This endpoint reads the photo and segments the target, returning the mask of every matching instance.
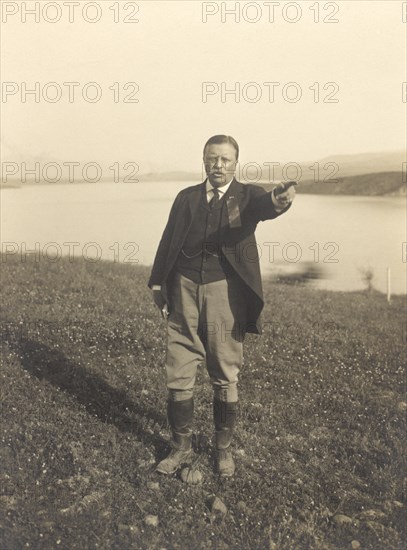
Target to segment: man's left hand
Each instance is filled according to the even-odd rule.
[[[294,188],[298,183],[294,181],[290,181],[288,182],[283,182],[277,185],[277,186],[274,190],[274,197],[280,207],[286,207],[293,202],[296,193]]]

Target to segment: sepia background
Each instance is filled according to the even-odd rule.
[[[123,1],[1,1],[1,137],[2,173],[0,189],[3,305],[2,332],[5,389],[4,490],[1,502],[5,507],[4,548],[279,548],[402,548],[405,540],[404,415],[406,407],[402,366],[405,360],[406,228],[406,2],[395,0],[357,0],[277,2]],[[154,478],[153,466],[166,447],[165,392],[163,371],[165,330],[146,286],[150,267],[177,191],[203,181],[202,150],[208,138],[216,134],[232,135],[241,146],[237,179],[271,189],[279,180],[298,180],[297,195],[291,210],[277,220],[259,224],[256,234],[267,303],[264,312],[267,329],[261,340],[248,339],[242,376],[243,397],[237,448],[239,474],[231,486],[220,486],[207,459],[199,459],[205,482],[198,487]],[[196,412],[201,419],[211,415],[204,371],[197,382]],[[196,449],[210,451],[210,428],[206,420],[197,426]],[[213,509],[214,495],[224,501],[227,511]]]
[[[3,192],[2,239],[10,253],[39,249],[52,257],[70,253],[66,242],[79,243],[74,252],[95,257],[151,264],[172,201],[180,187],[203,181],[202,146],[210,136],[219,133],[234,135],[241,147],[238,180],[254,183],[294,179],[319,186],[301,185],[298,191],[312,194],[298,201],[297,214],[291,213],[271,235],[268,228],[258,228],[263,271],[273,274],[280,269],[297,270],[299,261],[323,263],[325,278],[316,284],[323,287],[348,290],[363,287],[361,272],[374,271],[377,288],[386,292],[389,266],[393,292],[405,292],[406,282],[403,261],[404,203],[388,196],[403,195],[406,122],[403,83],[405,68],[405,27],[402,4],[374,1],[293,4],[169,2],[59,4],[61,5],[3,2],[2,53],[3,96],[2,123],[3,186],[48,183],[47,188]],[[349,179],[337,188],[330,180],[374,173],[367,179]],[[333,256],[325,263],[313,248],[325,247]],[[60,186],[65,182],[98,184],[90,187]],[[281,242],[271,257],[268,242]],[[353,195],[339,201],[322,195]],[[387,195],[387,199],[368,199],[373,195]],[[48,248],[50,241],[59,245]]]

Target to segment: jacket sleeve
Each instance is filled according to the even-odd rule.
[[[182,190],[175,199],[170,212],[168,220],[159,244],[155,257],[148,285],[151,289],[153,285],[160,285],[164,282],[162,279],[168,252],[171,241],[174,224],[180,202],[181,200]]]
[[[250,207],[251,213],[257,222],[276,218],[286,212],[291,206],[291,204],[286,207],[282,210],[276,208],[272,197],[273,191],[267,192],[261,187],[252,184],[250,191],[251,192],[250,199]]]

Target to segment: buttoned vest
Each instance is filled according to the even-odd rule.
[[[233,276],[234,272],[227,261],[222,254],[220,238],[220,231],[223,208],[226,208],[226,201],[227,191],[224,195],[212,209],[207,200],[206,190],[204,187],[199,206],[196,211],[181,251],[178,257],[176,267],[179,272],[193,281],[198,284],[204,284],[224,279],[228,277]]]

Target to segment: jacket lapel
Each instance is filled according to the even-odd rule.
[[[242,194],[243,189],[241,184],[234,179],[233,180],[226,194],[224,207],[222,210],[222,227],[221,232],[228,228],[232,228],[241,227],[240,210],[240,205]]]
[[[196,186],[194,190],[188,195],[188,216],[186,220],[186,230],[188,230],[192,222],[193,217],[196,211],[199,206],[201,198],[202,198],[202,194],[206,185],[206,179],[204,182]]]
[[[236,228],[241,227],[240,204],[243,190],[241,184],[234,179],[232,182],[230,187],[225,198],[226,200],[226,207],[224,210],[224,225],[227,223],[230,228]]]
[[[196,185],[186,197],[180,209],[180,215],[174,218],[171,229],[172,233],[172,237],[169,249],[169,256],[170,260],[166,266],[165,277],[169,274],[175,263],[179,253],[182,247],[192,222],[194,214],[199,206],[201,195],[206,182]]]

